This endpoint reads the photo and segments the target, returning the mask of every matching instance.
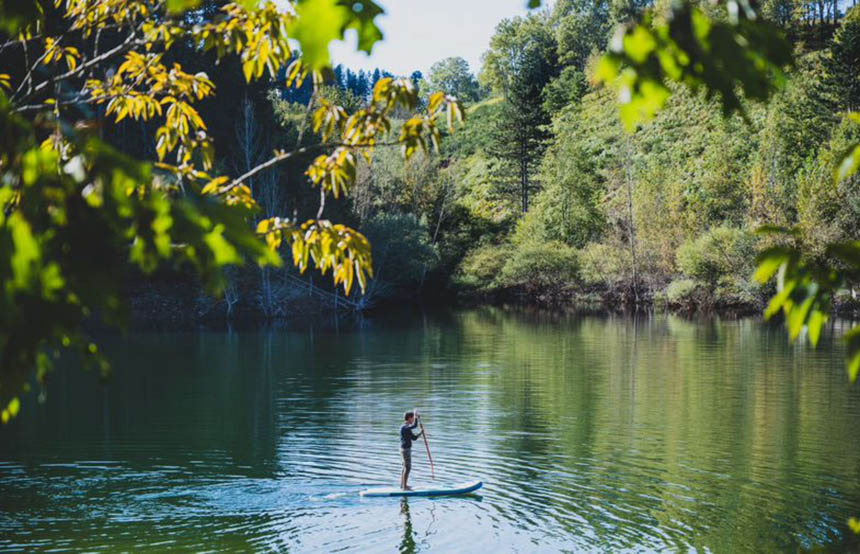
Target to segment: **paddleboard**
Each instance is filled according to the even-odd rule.
[[[382,497],[405,496],[437,496],[465,494],[473,492],[481,488],[483,484],[479,479],[471,482],[462,483],[449,486],[438,486],[416,487],[411,490],[403,490],[398,487],[385,487],[368,489],[360,492],[361,497]]]

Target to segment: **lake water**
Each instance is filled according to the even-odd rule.
[[[857,550],[845,521],[860,512],[860,393],[847,382],[840,346],[826,336],[817,350],[788,344],[783,328],[753,320],[687,320],[672,316],[564,316],[480,309],[435,315],[402,315],[296,330],[145,332],[100,338],[116,367],[109,386],[71,367],[53,372],[44,406],[28,395],[20,417],[0,431],[0,552],[42,551],[477,552],[636,551],[766,552],[802,549]],[[361,499],[362,488],[397,484],[399,471],[398,430],[405,408],[423,409],[438,484],[481,478],[486,486],[475,495],[432,499]],[[423,441],[415,442],[412,485],[432,484]]]

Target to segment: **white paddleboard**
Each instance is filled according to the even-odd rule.
[[[398,487],[385,487],[368,489],[360,492],[361,497],[381,497],[404,496],[436,496],[466,494],[473,492],[481,488],[483,483],[479,480],[468,482],[445,486],[434,486],[416,487],[410,490],[404,490]]]

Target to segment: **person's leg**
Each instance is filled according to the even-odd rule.
[[[409,474],[411,470],[411,449],[405,449],[401,451],[403,462],[403,467],[401,477],[401,488],[405,490],[408,488],[408,480]]]
[[[401,489],[405,489],[405,482],[407,471],[406,460],[406,456],[405,452],[402,448],[400,451],[402,464],[401,469],[400,481],[400,485]]]

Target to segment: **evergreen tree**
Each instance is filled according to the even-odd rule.
[[[542,92],[547,83],[558,74],[556,43],[546,18],[531,16],[524,19],[505,20],[497,28],[497,32],[491,40],[491,50],[484,56],[485,64],[482,78],[498,92],[504,96],[504,103],[491,133],[490,153],[500,162],[496,177],[503,192],[517,191],[522,212],[528,212],[530,196],[534,186],[532,177],[544,151],[549,134],[547,128],[550,122],[550,115],[543,109]]]
[[[830,77],[835,87],[841,106],[850,111],[860,110],[860,8],[854,7],[847,13],[835,35],[831,47]]]
[[[342,64],[338,64],[333,70],[334,78],[334,85],[341,89],[345,88],[344,76],[344,72]]]
[[[357,75],[351,70],[347,68],[345,83],[345,88],[354,94],[357,94]]]
[[[357,77],[356,82],[354,93],[361,99],[366,99],[369,95],[371,88],[371,86],[369,78],[368,73],[363,70],[360,70]]]
[[[419,82],[423,79],[423,75],[421,71],[416,70],[411,73],[410,78],[413,84],[417,89],[419,85]]]
[[[568,66],[564,68],[559,76],[551,80],[544,88],[542,92],[544,110],[551,114],[556,113],[569,104],[580,101],[587,89],[587,84],[586,79],[583,73],[573,66]]]

